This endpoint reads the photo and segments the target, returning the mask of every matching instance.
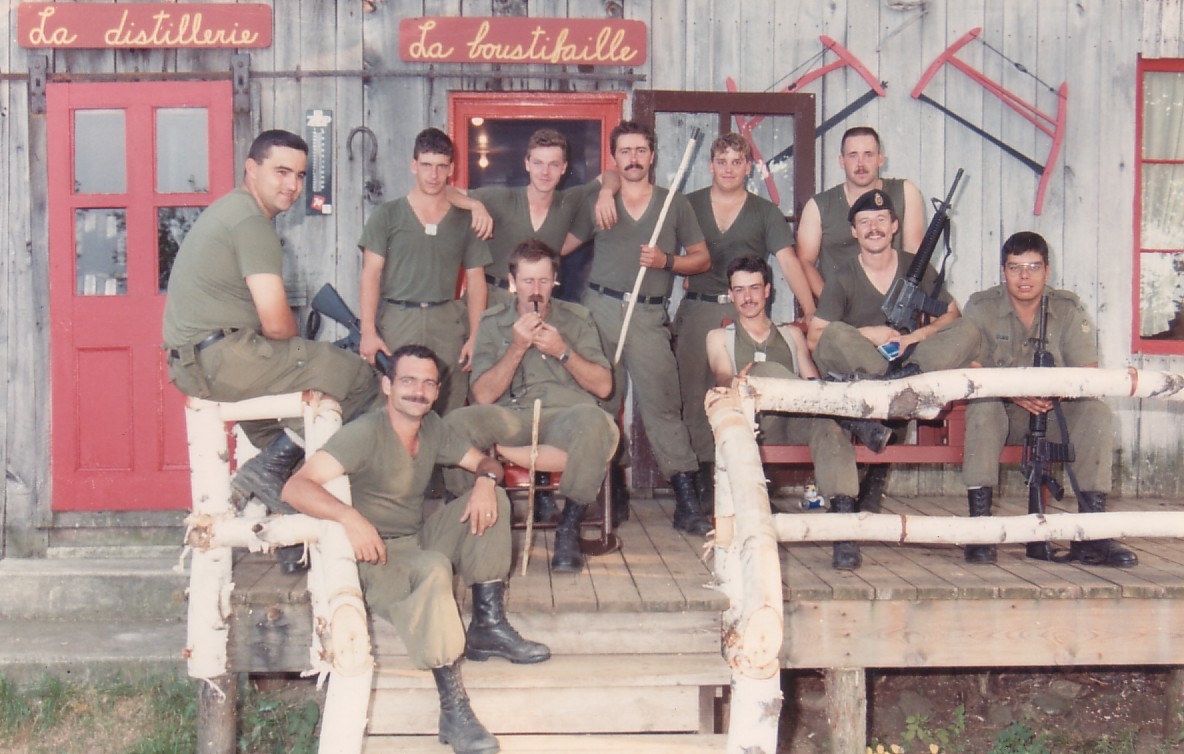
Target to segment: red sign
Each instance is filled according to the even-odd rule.
[[[439,63],[477,63],[636,66],[644,64],[647,56],[647,30],[644,22],[634,20],[515,17],[421,17],[402,19],[399,29],[399,48],[401,60],[412,62]]]
[[[272,28],[272,9],[263,3],[228,4],[144,3],[45,3],[23,2],[17,8],[17,29],[19,45],[28,48],[262,48],[271,46]]]

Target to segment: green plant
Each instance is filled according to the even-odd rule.
[[[176,675],[149,679],[138,687],[118,688],[117,694],[142,694],[148,696],[150,720],[143,735],[129,748],[127,754],[165,754],[196,749],[197,682]]]
[[[948,727],[930,727],[930,722],[928,716],[922,715],[909,716],[906,720],[906,728],[902,735],[903,740],[910,743],[915,741],[930,746],[936,745],[944,751],[958,749],[956,742],[959,736],[965,731],[966,723],[965,707],[960,705],[953,711],[954,719]]]
[[[1036,734],[1027,723],[1017,722],[1004,729],[996,739],[989,754],[1053,754],[1045,738]]]
[[[317,747],[317,725],[320,719],[320,708],[317,702],[312,700],[290,702],[280,699],[267,697],[249,687],[240,697],[240,732],[238,747],[241,752],[271,752],[275,754],[315,754]]]

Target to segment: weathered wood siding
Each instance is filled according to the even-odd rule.
[[[1184,57],[1184,12],[1180,0],[1118,0],[1084,3],[1020,0],[837,0],[828,3],[768,0],[623,0],[624,16],[649,24],[651,58],[637,72],[644,82],[580,78],[542,78],[542,67],[411,65],[397,59],[398,20],[409,15],[487,15],[524,10],[535,16],[603,17],[604,0],[380,0],[372,13],[358,0],[274,0],[274,45],[251,53],[251,114],[236,116],[236,163],[259,128],[282,127],[301,132],[307,108],[334,110],[334,215],[306,216],[297,208],[279,220],[279,230],[294,252],[288,284],[300,293],[332,280],[354,304],[360,262],[355,243],[372,205],[361,196],[364,180],[380,180],[387,200],[406,192],[412,138],[423,125],[445,126],[449,90],[630,90],[634,88],[723,90],[725,77],[733,76],[745,92],[778,88],[818,63],[792,73],[821,51],[820,33],[836,38],[887,85],[887,96],[877,99],[819,138],[818,187],[828,187],[843,179],[836,160],[843,128],[866,123],[880,130],[888,160],[884,174],[911,178],[928,197],[943,193],[957,167],[968,171],[954,214],[955,252],[949,283],[958,301],[998,280],[998,246],[1013,231],[1030,228],[1047,236],[1054,251],[1054,283],[1077,291],[1095,315],[1103,364],[1180,370],[1184,358],[1132,355],[1130,342],[1137,57]],[[6,472],[0,505],[4,532],[0,555],[36,550],[49,521],[48,426],[47,238],[44,117],[28,113],[27,61],[31,52],[14,44],[16,0],[7,0],[0,24],[4,47],[0,85],[0,153],[2,161],[0,286],[5,322],[0,331],[0,362],[9,378],[0,405],[0,457]],[[1054,88],[1069,83],[1068,130],[1040,217],[1032,213],[1038,177],[1027,167],[909,93],[933,58],[973,27],[983,27],[981,39],[1040,78],[1040,82],[983,44],[971,43],[958,57],[1047,112],[1056,111]],[[1181,409],[1117,401],[1119,462],[1115,490],[1128,495],[1179,495],[1184,489]],[[1042,163],[1050,140],[966,76],[946,66],[925,93]],[[207,72],[218,77],[229,71],[231,51],[60,51],[49,54],[53,73]],[[805,88],[817,96],[820,121],[830,117],[868,90],[856,72],[846,67]],[[961,492],[957,471],[898,473],[897,491]],[[350,161],[345,142],[353,127],[365,125],[377,136],[377,162],[366,161],[368,146],[359,135]],[[272,71],[352,71],[335,76],[276,77]]]

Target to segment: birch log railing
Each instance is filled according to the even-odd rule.
[[[897,380],[869,380],[845,383],[750,377],[738,379],[732,388],[708,391],[704,404],[716,441],[716,521],[715,566],[717,581],[732,603],[723,618],[723,653],[733,672],[733,693],[727,752],[776,752],[781,693],[778,674],[784,627],[784,610],[778,542],[857,540],[890,542],[976,544],[1127,537],[1184,537],[1184,513],[1160,512],[1028,515],[971,519],[883,514],[772,514],[755,434],[757,413],[764,411],[869,418],[934,418],[951,401],[987,397],[1047,396],[1184,400],[1184,375],[1131,369],[1051,368],[945,370]],[[850,693],[828,694],[828,712],[834,732],[830,751],[846,754],[865,750],[866,689],[861,686]],[[838,673],[835,681],[864,684],[862,672]]]
[[[280,546],[306,543],[310,560],[308,583],[314,619],[309,668],[304,675],[318,674],[318,686],[332,675],[326,698],[319,750],[322,754],[348,754],[362,751],[373,669],[366,613],[352,548],[341,525],[302,515],[268,515],[254,503],[239,516],[230,502],[230,455],[225,422],[269,418],[304,418],[307,455],[316,451],[341,425],[341,408],[336,401],[313,391],[264,397],[233,403],[218,403],[189,397],[186,410],[194,512],[187,518],[186,549],[192,552],[186,656],[190,676],[199,679],[198,747],[203,754],[233,754],[236,750],[236,674],[228,659],[229,620],[233,588],[232,547],[245,547],[252,551],[269,551]],[[347,504],[350,500],[348,478],[342,477],[325,486]]]

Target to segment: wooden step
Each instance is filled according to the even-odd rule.
[[[502,754],[523,754],[545,752],[549,754],[599,754],[617,752],[631,754],[694,754],[698,752],[722,752],[726,750],[727,734],[640,734],[636,735],[520,735],[498,736]],[[363,747],[363,754],[444,754],[451,749],[439,743],[435,735],[427,736],[368,736]]]
[[[463,663],[463,676],[475,713],[490,730],[496,733],[582,733],[693,732],[710,728],[717,690],[729,684],[731,673],[717,652],[706,654],[560,656],[536,665],[515,665],[497,660]],[[376,674],[368,730],[373,734],[431,734],[438,729],[439,700],[430,672],[415,670],[405,661],[385,663]]]

